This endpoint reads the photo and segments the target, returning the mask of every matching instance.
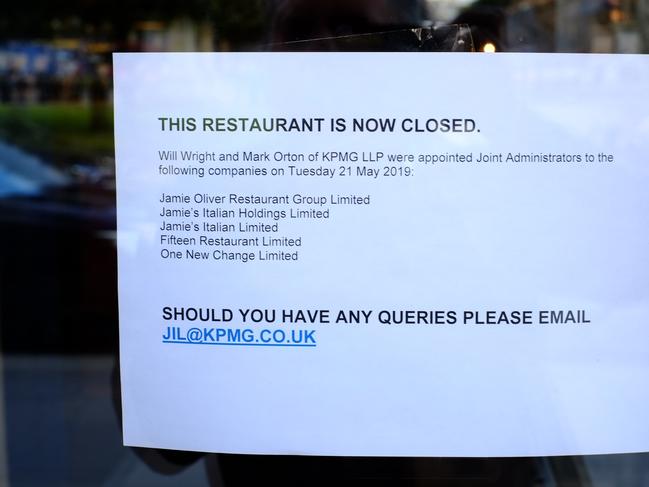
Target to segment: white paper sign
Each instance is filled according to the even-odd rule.
[[[380,456],[529,456],[645,451],[649,446],[649,60],[648,56],[502,54],[313,54],[115,54],[115,126],[117,153],[119,291],[124,443],[130,445],[216,452]]]

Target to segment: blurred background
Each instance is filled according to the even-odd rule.
[[[288,469],[306,484],[325,477],[386,481],[402,485],[438,485],[649,486],[649,454],[501,460],[327,460],[273,459],[136,450],[122,447],[119,415],[117,289],[115,235],[115,182],[112,98],[112,52],[314,50],[476,51],[476,55],[493,52],[649,53],[649,0],[185,0],[181,2],[169,0],[5,0],[0,11],[0,387],[0,485],[27,486],[138,485],[233,485],[268,481]]]

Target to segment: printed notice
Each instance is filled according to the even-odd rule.
[[[649,163],[649,64],[647,56],[420,53],[239,53],[235,54],[115,54],[115,87],[120,333],[124,441],[127,445],[213,452],[369,456],[539,456],[649,451]]]

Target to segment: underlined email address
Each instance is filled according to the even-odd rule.
[[[189,327],[167,326],[162,335],[162,343],[171,344],[250,346],[297,347],[317,347],[315,330],[299,329],[267,329],[255,330],[247,328]]]

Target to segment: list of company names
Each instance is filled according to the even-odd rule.
[[[285,192],[247,192],[243,189],[238,191],[204,192],[160,192],[158,200],[159,210],[159,252],[162,260],[189,260],[248,263],[257,262],[298,261],[309,248],[309,242],[299,229],[305,226],[295,224],[299,222],[314,226],[321,222],[333,220],[343,211],[361,211],[372,204],[372,196],[368,194],[348,194],[320,191],[316,194],[295,191]],[[156,152],[160,162],[157,171],[159,177],[202,178],[211,170],[213,176],[244,178],[269,175],[274,170],[273,176],[320,177],[330,179],[336,176],[364,175],[372,178],[375,168],[366,166],[357,174],[351,174],[359,168],[350,166],[292,166],[290,162],[304,162],[305,154],[284,154],[284,165],[279,169],[265,166],[210,164],[228,162],[237,163],[242,159],[249,163],[265,163],[277,158],[270,153],[244,153],[184,152],[171,150]],[[335,153],[334,162],[349,162],[353,159],[358,162],[357,156]],[[376,155],[363,155],[366,163],[375,162]],[[322,157],[330,161],[332,156],[326,153]]]

